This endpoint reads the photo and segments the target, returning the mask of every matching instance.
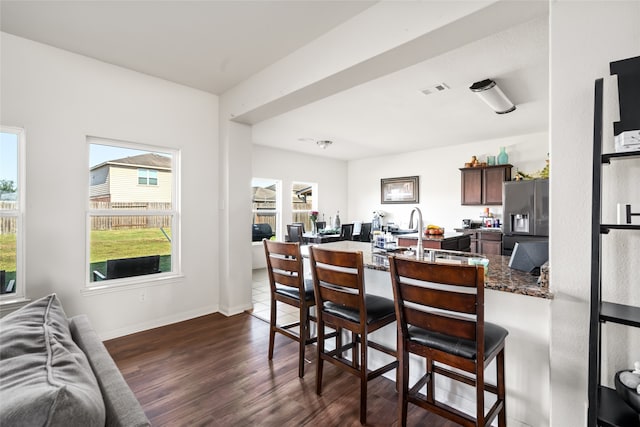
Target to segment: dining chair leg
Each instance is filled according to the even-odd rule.
[[[356,333],[352,331],[351,334],[351,339],[353,344],[352,351],[352,367],[356,369],[358,368],[358,360],[359,358],[357,334]]]
[[[433,363],[431,359],[425,357],[426,365],[426,372],[428,376],[427,379],[426,389],[427,397],[427,401],[434,404],[435,396],[435,389],[434,382],[435,384],[435,379],[433,371]]]
[[[484,400],[484,367],[479,362],[476,369],[476,420],[477,425],[481,426],[485,426]]]
[[[303,378],[304,376],[305,351],[308,334],[309,334],[308,309],[303,305],[300,310],[300,315],[299,338],[300,336],[299,345],[299,378]]]
[[[360,422],[362,425],[366,425],[366,420],[367,404],[366,406],[367,398],[367,382],[366,377],[362,376],[361,379],[361,385],[360,408]]]
[[[408,351],[403,351],[398,354],[399,361],[398,372],[398,377],[400,380],[398,392],[398,405],[399,411],[398,417],[401,427],[406,427],[407,422],[408,402],[407,398],[409,386],[409,369]]]
[[[316,375],[316,391],[317,395],[320,395],[322,390],[323,360],[322,355],[324,352],[325,341],[324,334],[324,330],[325,326],[324,322],[318,322],[317,325],[318,330],[317,333],[317,352]]]
[[[396,360],[398,360],[398,364],[396,367],[396,371],[395,388],[397,393],[399,393],[401,386],[400,388],[401,382],[401,369],[399,363],[399,355],[398,348],[400,347],[396,347]]]
[[[502,400],[503,404],[503,408],[500,412],[498,418],[498,427],[506,427],[506,398],[505,379],[504,372],[505,364],[504,366],[505,359],[504,348],[497,356],[496,361],[497,373],[498,399]]]
[[[366,425],[367,403],[367,379],[368,375],[367,368],[367,348],[368,348],[366,335],[362,333],[361,337],[360,348],[360,375],[361,379],[360,402],[360,422],[362,425]],[[356,358],[354,356],[354,361]]]
[[[270,318],[270,328],[269,343],[268,356],[268,360],[272,360],[273,356],[274,348],[274,344],[276,328],[276,301],[272,297],[271,301]]]

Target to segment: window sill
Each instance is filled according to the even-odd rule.
[[[87,296],[137,289],[146,288],[163,285],[170,285],[180,283],[184,280],[184,274],[168,274],[157,277],[141,279],[142,276],[138,276],[130,278],[107,280],[109,281],[92,282],[88,283],[86,287],[80,291],[82,295]]]
[[[17,297],[14,299],[7,299],[0,302],[0,318],[18,309],[31,302],[31,299],[22,297]]]

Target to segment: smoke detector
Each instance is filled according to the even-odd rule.
[[[433,94],[434,93],[441,92],[450,89],[450,88],[446,83],[442,82],[426,88],[421,90],[421,92],[425,95]]]

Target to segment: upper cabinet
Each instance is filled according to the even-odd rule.
[[[502,182],[511,180],[511,174],[512,164],[503,165],[480,167],[460,168],[461,174],[461,205],[502,205]]]

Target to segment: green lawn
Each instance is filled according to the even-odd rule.
[[[108,259],[123,258],[151,255],[161,255],[161,271],[170,271],[171,265],[171,244],[159,228],[146,228],[144,229],[132,229],[97,231],[91,231],[91,271],[96,270],[103,272],[105,264]],[[6,270],[9,278],[14,278],[16,267],[16,234],[5,234],[0,236],[0,270]],[[167,233],[171,238],[171,229],[165,229]]]
[[[160,262],[160,271],[171,271],[171,244],[159,228],[146,228],[144,229],[136,229],[97,231],[91,231],[91,259],[90,271],[96,270],[106,275],[106,261],[110,259],[135,257],[151,255],[161,255]],[[170,230],[165,230],[170,238],[171,234]]]
[[[15,273],[16,267],[16,234],[12,233],[8,234],[4,234],[0,235],[0,270],[5,270],[8,272],[10,271]]]
[[[118,230],[96,231],[91,231],[91,255],[90,259],[91,263],[105,261],[109,259],[135,257],[149,255],[170,255],[171,251],[171,245],[159,228],[145,228],[143,229],[132,229]],[[165,230],[170,238],[171,234],[170,230]]]

